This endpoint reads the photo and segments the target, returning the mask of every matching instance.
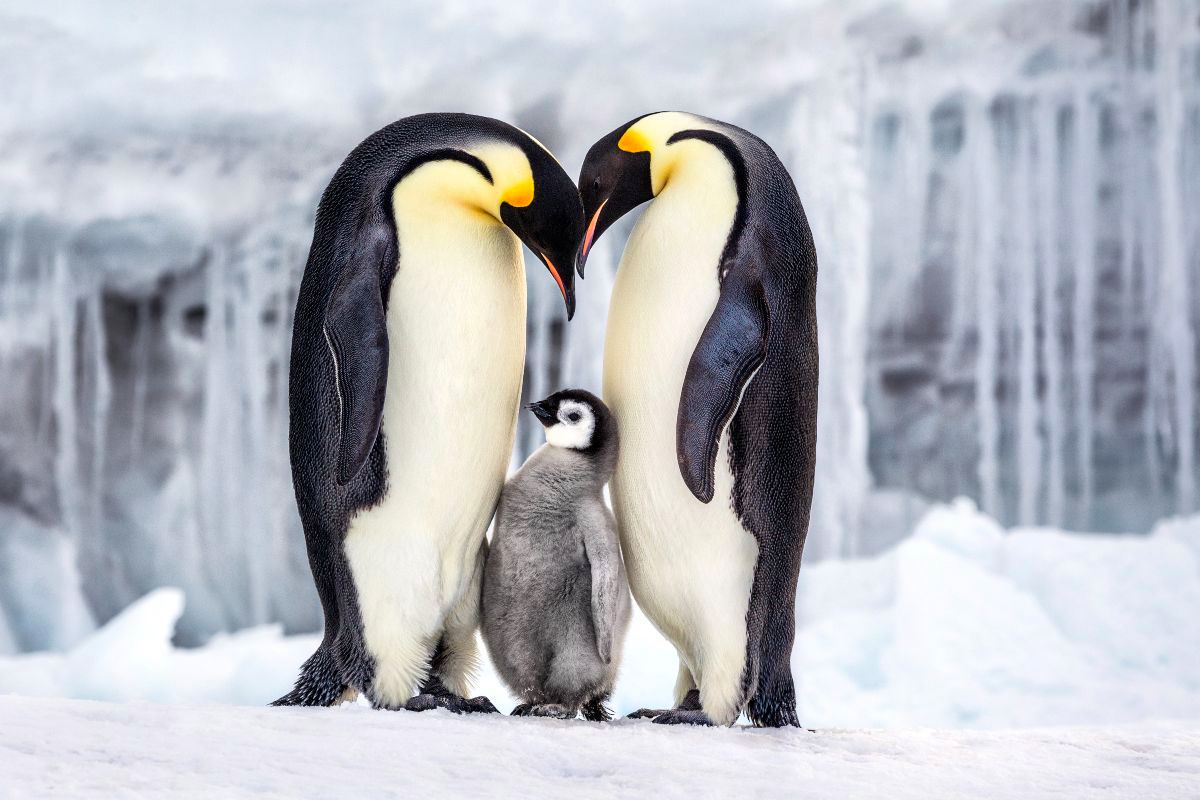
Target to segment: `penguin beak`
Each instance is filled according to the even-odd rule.
[[[543,401],[527,404],[526,408],[532,412],[544,426],[549,426],[555,422],[555,418],[552,412],[548,409]]]
[[[563,297],[567,312],[568,322],[572,319],[575,309],[574,271],[569,271],[565,280],[553,261],[544,253],[540,251],[535,251],[547,267],[558,286]]]
[[[585,278],[585,262],[594,240],[598,222],[605,206],[608,201],[607,197],[598,207],[589,222],[582,245],[577,265],[577,269],[578,273],[581,278]]]

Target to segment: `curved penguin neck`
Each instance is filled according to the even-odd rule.
[[[678,258],[688,260],[699,257],[711,259],[710,263],[690,263],[679,267],[688,271],[710,269],[715,280],[717,273],[717,260],[736,217],[739,198],[733,168],[724,155],[710,143],[694,139],[685,139],[661,148],[656,172],[661,169],[662,187],[636,227],[668,236],[669,246]]]
[[[466,223],[504,225],[492,211],[496,189],[476,170],[460,161],[441,160],[422,164],[402,179],[392,190],[392,209],[399,235],[406,228],[419,228],[425,225],[450,226]],[[403,241],[401,241],[401,256],[403,259]]]
[[[440,218],[445,214],[465,213],[468,217],[483,216],[498,225],[503,225],[499,214],[506,189],[525,183],[532,184],[532,167],[526,155],[516,145],[501,141],[487,141],[460,148],[484,165],[489,177],[462,161],[447,158],[425,162],[406,175],[393,187],[393,209],[399,227],[401,213],[429,211],[429,216]],[[405,200],[406,210],[402,212],[398,200]]]
[[[655,172],[660,174],[663,185],[656,197],[656,201],[668,195],[690,194],[703,195],[710,194],[713,187],[719,186],[731,190],[736,201],[737,190],[732,166],[722,152],[713,144],[697,139],[684,139],[664,147],[660,159],[661,166],[656,165]]]

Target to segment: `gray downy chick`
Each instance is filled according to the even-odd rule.
[[[624,638],[631,614],[631,598],[621,555],[615,519],[603,502],[602,491],[614,471],[618,453],[618,435],[615,417],[598,397],[583,390],[564,390],[528,407],[546,427],[547,444],[534,453],[504,487],[485,569],[482,610],[482,634],[493,662],[509,689],[524,701],[512,714],[572,718],[580,711],[587,720],[606,721],[612,716],[604,706],[615,683]]]

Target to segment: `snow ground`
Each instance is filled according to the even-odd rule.
[[[166,588],[150,593],[71,651],[0,658],[0,800],[52,794],[76,797],[126,795],[321,797],[354,793],[368,796],[485,795],[646,796],[971,797],[1200,797],[1200,516],[1161,523],[1149,536],[1089,536],[1039,529],[1005,531],[967,502],[931,508],[910,537],[876,558],[809,565],[801,572],[795,663],[802,719],[818,731],[676,730],[623,719],[609,726],[551,721],[374,712],[360,704],[320,710],[254,708],[285,692],[318,636],[285,637],[273,626],[219,636],[200,649],[176,648],[170,638],[185,603],[182,591]],[[619,712],[665,702],[671,694],[676,666],[671,648],[641,615],[635,617],[614,705]],[[507,711],[514,702],[485,663],[477,688]]]
[[[822,730],[818,732],[668,728],[641,721],[621,721],[612,725],[503,717],[455,717],[447,713],[378,712],[355,705],[332,709],[267,709],[103,703],[73,700],[1,697],[0,708],[0,798],[151,796],[160,797],[574,797],[806,797],[810,798],[1091,797],[1181,798],[1200,794],[1200,728],[1162,725],[1087,729],[1069,728],[995,732]]]
[[[914,727],[995,729],[1055,725],[1102,725],[1171,719],[1200,720],[1200,516],[1163,523],[1149,536],[1078,535],[1040,529],[1005,531],[967,502],[931,508],[909,537],[876,558],[807,564],[801,573],[794,666],[802,721],[817,728]],[[170,638],[185,603],[182,591],[163,588],[144,597],[71,651],[0,658],[0,693],[158,703],[262,705],[285,692],[319,637],[285,637],[273,626],[217,636],[202,649],[173,648]],[[674,651],[639,613],[632,627],[613,704],[618,713],[669,702],[676,671]],[[515,704],[485,661],[475,688],[506,711]]]

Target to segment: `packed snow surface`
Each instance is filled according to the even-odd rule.
[[[626,719],[611,725],[491,716],[457,718],[447,712],[378,712],[354,706],[331,709],[261,709],[105,703],[0,697],[0,797],[204,796],[209,797],[598,797],[805,797],[809,798],[1094,797],[1180,798],[1193,795],[1200,786],[1200,729],[1175,726],[1046,729],[996,732],[704,729],[668,727]]]
[[[1039,529],[1004,530],[967,501],[931,509],[908,538],[875,559],[818,562],[801,569],[795,665],[802,722],[813,727],[885,727],[1002,728],[1069,724],[1098,725],[1168,719],[1200,720],[1200,516],[1162,523],[1150,536],[1090,536]],[[143,598],[70,652],[33,654],[0,659],[0,693],[190,704],[264,704],[288,690],[299,665],[317,645],[318,636],[283,637],[277,627],[263,627],[215,637],[204,648],[184,649],[171,646],[172,631],[185,605],[181,591],[163,588]],[[670,702],[677,664],[671,647],[639,613],[632,627],[613,704],[619,713]],[[475,687],[506,711],[515,704],[486,662]]]

